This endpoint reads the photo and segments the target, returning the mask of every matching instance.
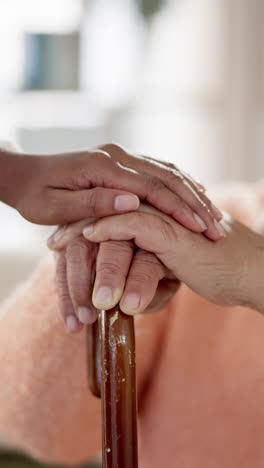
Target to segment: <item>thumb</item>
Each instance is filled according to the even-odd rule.
[[[142,249],[155,254],[160,258],[161,256],[171,252],[177,238],[176,233],[178,225],[175,221],[165,222],[163,217],[157,216],[153,214],[136,211],[134,213],[108,217],[103,218],[95,222],[89,223],[83,230],[84,237],[89,241],[99,243],[111,240],[116,241],[133,240],[136,246]]]
[[[73,191],[61,189],[55,189],[56,193],[56,206],[55,213],[53,213],[53,224],[63,224],[78,221],[84,218],[89,217],[97,218],[133,211],[137,209],[139,205],[139,200],[136,195],[123,191],[112,189],[96,187],[91,189],[85,190]]]

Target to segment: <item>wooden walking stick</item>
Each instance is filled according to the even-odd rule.
[[[109,311],[101,311],[97,322],[88,328],[88,360],[89,382],[91,391],[97,396],[101,396],[102,402],[103,468],[138,468],[137,429],[137,413],[135,345],[134,321],[133,317],[126,315],[117,306]]]

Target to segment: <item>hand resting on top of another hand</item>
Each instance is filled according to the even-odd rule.
[[[215,303],[222,305],[245,305],[264,313],[264,295],[262,281],[264,270],[264,238],[237,221],[226,215],[222,222],[227,233],[226,237],[217,243],[208,241],[203,235],[193,233],[185,229],[169,217],[146,205],[142,211],[116,216],[107,217],[89,224],[83,231],[85,237],[92,242],[99,243],[110,241],[132,240],[138,248],[154,253],[161,263],[177,278],[197,293]]]
[[[88,216],[99,217],[136,210],[139,204],[139,199],[147,202],[168,214],[186,227],[196,232],[204,232],[210,239],[217,240],[221,237],[221,229],[218,222],[221,218],[221,213],[209,200],[200,185],[173,165],[155,160],[150,158],[129,153],[118,145],[110,144],[87,151],[81,151],[43,156],[18,153],[0,148],[0,200],[18,210],[23,217],[34,223],[52,225],[73,222]]]

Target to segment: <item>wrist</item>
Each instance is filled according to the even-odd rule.
[[[25,155],[18,153],[0,150],[0,201],[4,202],[4,203],[16,208],[19,198],[26,183],[27,166],[26,162],[27,158]]]

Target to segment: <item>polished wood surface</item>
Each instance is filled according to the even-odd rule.
[[[101,366],[102,370],[101,381],[102,412],[103,424],[103,466],[106,468],[137,468],[138,464],[137,459],[137,418],[136,395],[136,372],[135,349],[134,321],[133,317],[123,314],[118,306],[110,311],[101,311],[99,318],[99,329],[101,345]]]
[[[101,393],[102,403],[103,453],[103,468],[138,468],[137,423],[136,373],[134,321],[133,317],[123,314],[118,306],[109,311],[101,311],[97,322],[88,328],[88,344],[89,384],[92,391],[98,397]],[[101,347],[101,361],[99,357],[99,351]]]

